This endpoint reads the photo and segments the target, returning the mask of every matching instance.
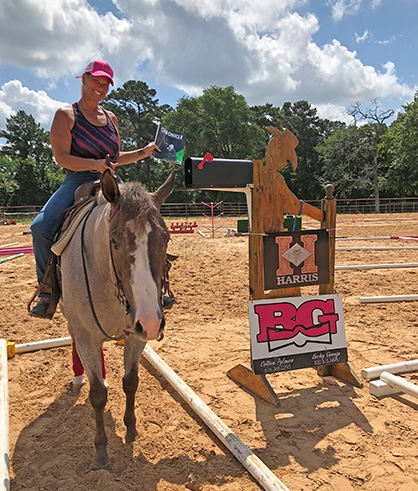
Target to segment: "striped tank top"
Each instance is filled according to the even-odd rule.
[[[71,131],[72,138],[70,155],[86,158],[99,159],[105,158],[108,153],[112,162],[116,162],[119,149],[118,133],[107,112],[104,111],[108,123],[104,126],[98,126],[94,125],[87,120],[79,108],[77,103],[73,103],[73,107],[75,123]]]

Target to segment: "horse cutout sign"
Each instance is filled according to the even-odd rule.
[[[304,303],[300,288],[302,283],[296,281],[288,285],[279,285],[277,279],[281,270],[280,265],[266,267],[265,251],[264,245],[273,240],[274,255],[278,256],[276,238],[281,237],[280,232],[284,231],[284,215],[288,214],[309,216],[320,223],[319,230],[314,232],[319,239],[323,229],[328,235],[328,252],[324,257],[329,267],[319,266],[313,258],[312,252],[319,253],[309,245],[307,253],[311,253],[310,268],[324,269],[325,275],[318,280],[319,299],[324,295],[334,295],[336,212],[336,202],[333,196],[333,185],[325,186],[326,196],[322,201],[320,210],[300,200],[290,191],[280,171],[290,162],[295,171],[297,167],[297,157],[295,149],[298,144],[297,138],[288,130],[281,131],[272,127],[265,128],[273,135],[268,144],[264,167],[262,159],[253,161],[253,184],[251,188],[251,207],[249,207],[249,267],[250,309],[260,301],[262,305],[273,305],[272,309],[281,309],[280,300],[292,298],[292,302],[288,302],[288,308],[296,312]],[[335,297],[333,301],[336,308],[334,314],[339,316],[339,324],[334,325],[339,333],[339,337],[326,332],[326,327],[317,327],[317,333],[327,337],[332,342],[324,345],[321,355],[313,361],[311,354],[307,355],[312,346],[308,333],[314,333],[313,326],[291,324],[294,336],[292,346],[298,349],[292,357],[296,360],[289,365],[289,369],[300,368],[304,365],[316,368],[319,375],[324,376],[332,375],[359,387],[363,386],[361,380],[351,369],[347,362],[347,350],[343,333],[343,314],[339,298]],[[259,344],[260,338],[255,337],[262,334],[258,324],[255,330],[252,351],[255,356],[253,366],[257,373],[242,364],[237,365],[228,371],[229,377],[265,400],[278,406],[280,402],[265,374],[283,370],[286,365],[278,355],[280,343],[275,337],[286,337],[293,333],[286,333],[286,328],[276,330],[277,325],[273,325],[265,342]],[[261,367],[261,360],[271,358],[280,360],[270,372]],[[321,357],[326,351],[325,346],[331,347],[329,353],[335,349],[338,355],[326,358]],[[284,263],[290,269],[299,267],[303,264],[294,258],[293,266]],[[278,347],[274,356],[267,350]],[[304,274],[297,271],[288,276]],[[307,238],[309,231],[301,231]],[[258,320],[250,322],[255,326]],[[270,274],[273,278],[266,278]]]
[[[297,157],[295,149],[299,141],[287,128],[283,131],[273,127],[265,127],[273,135],[268,144],[265,158],[266,166],[262,160],[247,161],[214,159],[201,165],[205,158],[187,158],[185,162],[185,180],[186,188],[227,190],[246,193],[249,221],[249,275],[250,301],[296,297],[301,297],[300,285],[315,284],[319,285],[319,295],[334,294],[336,207],[332,184],[325,187],[326,195],[319,209],[297,198],[287,186],[281,171],[289,161],[294,171],[297,167]],[[258,375],[244,365],[239,364],[228,371],[227,375],[232,379],[269,402],[279,405],[277,396],[267,380],[264,372]],[[276,251],[284,230],[284,218],[287,214],[300,216],[306,215],[320,223],[320,229],[313,232],[303,231],[298,238],[294,235],[288,240],[289,250],[283,251],[283,261],[281,251]],[[338,341],[338,350],[341,346],[341,357],[328,358],[332,363],[312,363],[320,376],[333,375],[360,387],[364,385],[346,362],[346,348]],[[300,244],[290,252],[293,240]],[[296,257],[300,253],[305,254],[303,262]],[[300,269],[311,269],[310,276]],[[281,275],[282,264],[288,273]],[[272,240],[274,252],[269,252]],[[270,265],[269,255],[274,257]],[[342,309],[339,314],[342,321]]]

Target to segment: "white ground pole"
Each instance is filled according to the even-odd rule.
[[[9,413],[8,390],[7,343],[5,339],[0,339],[0,491],[10,491],[10,471],[9,438]]]
[[[147,345],[144,350],[144,356],[166,379],[191,407],[209,427],[221,441],[233,454],[264,489],[268,491],[290,491],[277,477],[230,429],[196,394],[155,352],[152,348]]]
[[[19,242],[13,242],[15,243],[3,244],[5,245],[0,245],[0,248],[4,248],[13,246],[19,244]]]
[[[359,297],[359,302],[362,303],[384,303],[397,302],[414,301],[418,301],[418,295],[394,295],[392,296],[381,296],[363,297]]]
[[[57,338],[49,340],[42,341],[32,342],[21,344],[15,344],[15,351],[17,354],[35,351],[42,349],[47,349],[56,347],[67,346],[72,344],[72,337],[66,337],[62,338]]]
[[[337,247],[336,250],[347,251],[358,251],[362,250],[379,251],[398,250],[396,251],[413,250],[418,250],[418,246],[403,246],[405,247],[400,246],[396,247],[383,246],[381,247]]]
[[[380,264],[358,265],[345,265],[335,266],[335,270],[357,270],[378,269],[401,268],[418,268],[418,263],[395,263],[393,264]]]
[[[403,239],[418,240],[418,237],[408,236],[376,236],[374,237],[336,237],[336,240],[341,241],[339,240],[345,241],[366,240],[376,240],[397,239]]]
[[[365,240],[382,240],[391,239],[391,236],[380,236],[378,237],[337,237],[336,240],[339,241],[344,241]]]
[[[394,374],[402,373],[411,372],[418,370],[418,359],[413,360],[385,365],[371,367],[361,370],[361,375],[364,379],[368,380],[380,377],[383,372],[388,372]]]
[[[410,395],[418,399],[418,386],[404,379],[404,378],[385,371],[380,376],[380,380],[370,382],[369,387],[370,394],[379,397],[390,395],[402,392]]]

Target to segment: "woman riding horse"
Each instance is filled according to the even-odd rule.
[[[125,152],[120,152],[120,138],[117,117],[112,113],[106,111],[98,105],[107,95],[110,84],[114,85],[113,78],[113,70],[107,62],[102,60],[96,60],[88,64],[81,76],[81,98],[77,103],[57,109],[51,128],[50,137],[53,153],[57,164],[65,169],[66,176],[62,184],[44,206],[31,225],[37,277],[41,289],[38,295],[39,299],[29,314],[36,317],[46,318],[51,293],[42,289],[42,282],[48,262],[54,237],[63,219],[66,210],[73,204],[75,191],[81,184],[97,180],[109,164],[106,164],[106,155],[110,155],[110,166],[113,171],[117,166],[129,164],[150,156],[155,149],[160,150],[153,141],[143,148]]]
[[[54,117],[50,133],[50,139],[54,156],[58,165],[65,169],[66,176],[60,187],[47,202],[31,224],[32,235],[37,277],[40,288],[36,305],[30,310],[30,315],[39,318],[51,318],[48,312],[50,293],[42,282],[48,263],[54,238],[63,220],[66,211],[74,202],[75,191],[80,185],[97,180],[104,171],[110,167],[112,171],[118,166],[132,163],[150,156],[154,150],[160,151],[154,141],[142,148],[124,152],[120,151],[120,138],[117,117],[111,112],[106,111],[98,104],[106,97],[110,84],[114,85],[113,78],[113,70],[107,62],[102,60],[95,60],[87,65],[82,75],[76,78],[81,78],[81,97],[78,102],[58,109]],[[82,380],[81,375],[84,370],[73,345],[73,362],[75,381]],[[164,296],[164,306],[169,307],[176,301],[172,298]],[[105,158],[110,155],[110,163]],[[103,377],[105,372],[103,362]]]

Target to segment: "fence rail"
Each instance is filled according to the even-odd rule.
[[[164,203],[161,208],[162,215],[169,218],[182,217],[197,217],[208,213],[208,207],[201,203]],[[375,200],[371,198],[364,198],[360,199],[337,199],[337,214],[371,214],[375,213]],[[379,203],[380,213],[409,213],[418,212],[418,197],[410,198],[382,198]],[[9,220],[32,220],[42,208],[39,204],[31,206],[18,206],[0,207],[0,218],[5,218]],[[246,202],[221,202],[219,206],[215,208],[216,214],[222,213],[226,216],[244,216],[248,214]],[[321,204],[321,200],[306,200],[306,202],[320,209]]]

